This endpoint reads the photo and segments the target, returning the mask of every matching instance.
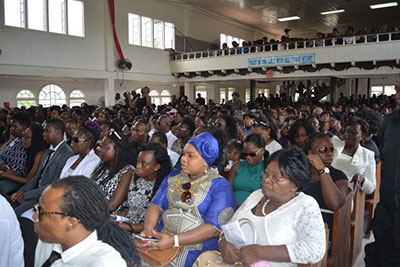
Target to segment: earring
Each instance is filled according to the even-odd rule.
[[[204,174],[204,176],[207,176],[208,175],[208,171],[207,167],[205,167]]]

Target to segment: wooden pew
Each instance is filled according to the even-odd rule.
[[[353,211],[351,215],[351,241],[350,250],[349,263],[353,266],[362,250],[362,242],[364,222],[365,193],[364,193],[358,188],[353,188],[353,193],[356,189],[353,202]]]
[[[351,215],[352,195],[352,191],[349,189],[346,195],[345,204],[338,210],[334,212],[333,220],[332,233],[332,239],[331,252],[328,258],[328,267],[344,267],[351,266],[349,263],[350,242],[351,226]]]
[[[325,224],[326,240],[326,249],[325,254],[321,261],[317,263],[313,264],[298,264],[298,267],[326,267],[327,265],[328,256],[328,252],[329,234],[329,229],[327,225],[328,224]]]
[[[371,224],[376,206],[380,199],[380,194],[379,189],[380,191],[381,177],[381,169],[382,161],[381,161],[377,164],[376,169],[376,188],[372,195],[371,199],[366,199],[365,202],[365,210],[369,210],[368,223],[367,232],[367,236],[368,240],[370,238],[371,230]]]

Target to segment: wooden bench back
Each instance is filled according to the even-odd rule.
[[[352,191],[349,189],[346,195],[345,202],[341,208],[334,212],[333,220],[332,233],[332,239],[331,252],[328,258],[328,266],[344,267],[351,266],[349,263],[350,240],[351,228],[351,217],[352,195]]]
[[[353,190],[356,190],[353,203],[354,203],[353,211],[351,215],[351,238],[350,255],[349,260],[352,267],[356,261],[362,250],[362,242],[364,223],[364,216],[365,198],[365,194],[358,188],[353,188]]]
[[[371,198],[365,200],[365,210],[369,210],[367,229],[367,236],[368,240],[370,238],[371,228],[371,224],[376,206],[380,199],[380,191],[381,177],[381,173],[382,161],[381,161],[377,164],[376,169],[376,188],[374,192],[373,193]]]

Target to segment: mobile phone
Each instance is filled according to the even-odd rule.
[[[145,238],[139,235],[135,234],[132,235],[136,238],[134,239],[138,239],[144,242],[146,241],[149,242],[157,242],[160,240],[156,237],[150,238]]]

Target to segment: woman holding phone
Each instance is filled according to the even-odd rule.
[[[222,164],[223,150],[222,133],[216,131],[212,133],[206,132],[189,140],[184,149],[181,161],[182,171],[171,173],[170,177],[165,178],[149,207],[147,212],[143,230],[140,235],[146,238],[159,237],[159,242],[144,243],[143,247],[149,250],[162,250],[172,247],[183,246],[183,252],[171,262],[169,266],[192,266],[196,258],[204,251],[217,249],[217,242],[221,229],[221,225],[225,224],[232,216],[236,205],[235,199],[229,182],[218,173],[217,167]]]

